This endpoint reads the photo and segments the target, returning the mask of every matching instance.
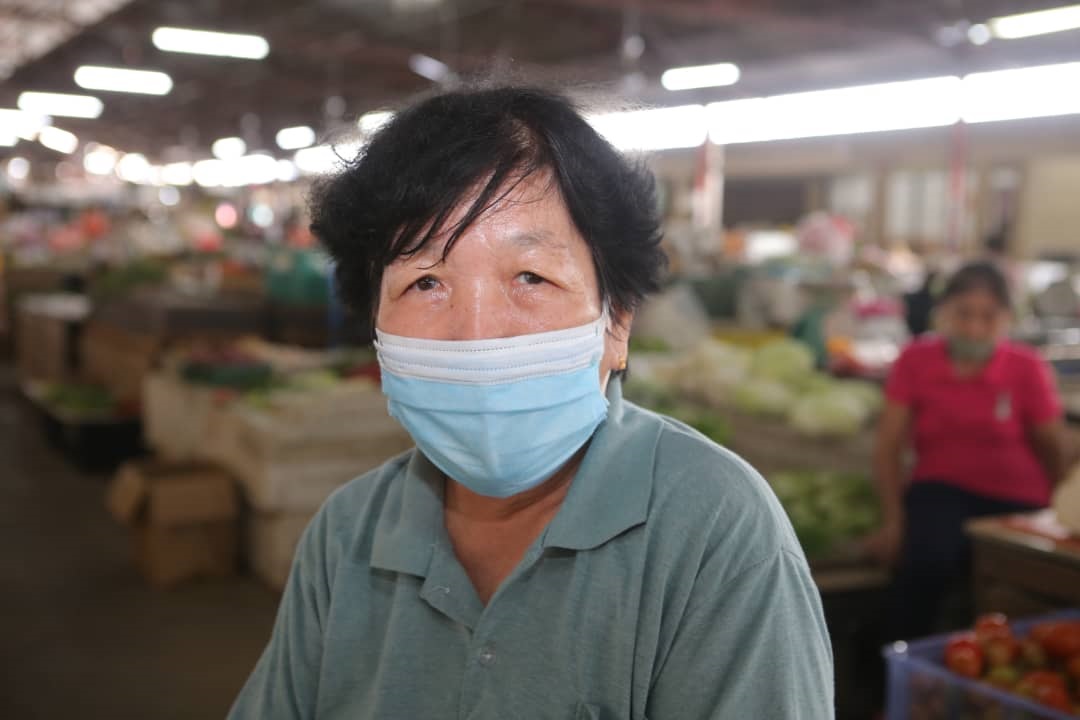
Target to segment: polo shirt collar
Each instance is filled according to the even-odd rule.
[[[642,414],[626,412],[619,378],[613,376],[609,381],[606,395],[609,402],[608,416],[594,435],[561,509],[549,526],[543,541],[543,546],[582,551],[599,547],[624,532],[646,522],[651,498],[654,461],[661,427],[660,423],[641,423]]]
[[[443,513],[444,479],[442,474],[419,450],[414,450],[400,475],[390,482],[374,531],[370,562],[371,567],[422,577],[426,576],[436,544],[446,536]]]
[[[611,377],[606,394],[609,404],[607,417],[594,434],[561,508],[542,536],[542,546],[581,551],[598,547],[624,532],[646,521],[652,489],[652,471],[660,427],[658,423],[645,424],[638,434],[633,426],[636,414],[626,415],[619,378]],[[425,578],[437,545],[449,546],[443,513],[444,481],[442,473],[419,451],[414,451],[400,476],[391,481],[374,530],[370,566]],[[634,442],[626,442],[628,433],[635,433]]]

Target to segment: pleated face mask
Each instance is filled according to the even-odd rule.
[[[503,498],[531,489],[550,477],[586,443],[607,415],[607,401],[601,388],[599,364],[604,351],[607,313],[594,322],[570,329],[504,338],[469,341],[447,341],[403,337],[377,331],[376,347],[389,411],[406,429],[424,455],[450,478],[481,495]]]

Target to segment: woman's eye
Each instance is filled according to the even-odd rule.
[[[526,271],[519,274],[519,278],[527,284],[537,285],[545,282],[544,278],[534,273]]]
[[[437,285],[437,280],[430,276],[424,276],[414,282],[412,286],[415,289],[423,292],[427,292],[435,289]]]

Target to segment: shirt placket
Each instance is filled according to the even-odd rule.
[[[513,690],[500,668],[504,663],[506,653],[520,651],[515,645],[515,638],[508,635],[509,628],[515,627],[515,623],[508,621],[507,612],[515,612],[520,602],[515,600],[515,596],[520,598],[522,575],[532,569],[542,556],[543,549],[539,540],[526,553],[521,562],[504,582],[486,606],[482,608],[471,634],[463,676],[458,717],[462,720],[472,718],[485,694],[505,690],[508,696]]]

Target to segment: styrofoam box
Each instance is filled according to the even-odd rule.
[[[953,673],[943,665],[944,650],[950,636],[946,634],[910,642],[899,642],[885,648],[883,652],[888,665],[887,720],[908,720],[913,717],[922,720],[949,720],[968,717],[991,717],[997,720],[1076,720],[1076,716],[1047,708],[1021,696]],[[1033,625],[1050,620],[1080,618],[1080,611],[1065,611],[1060,613],[1017,621],[1011,624],[1017,635],[1026,635]]]

